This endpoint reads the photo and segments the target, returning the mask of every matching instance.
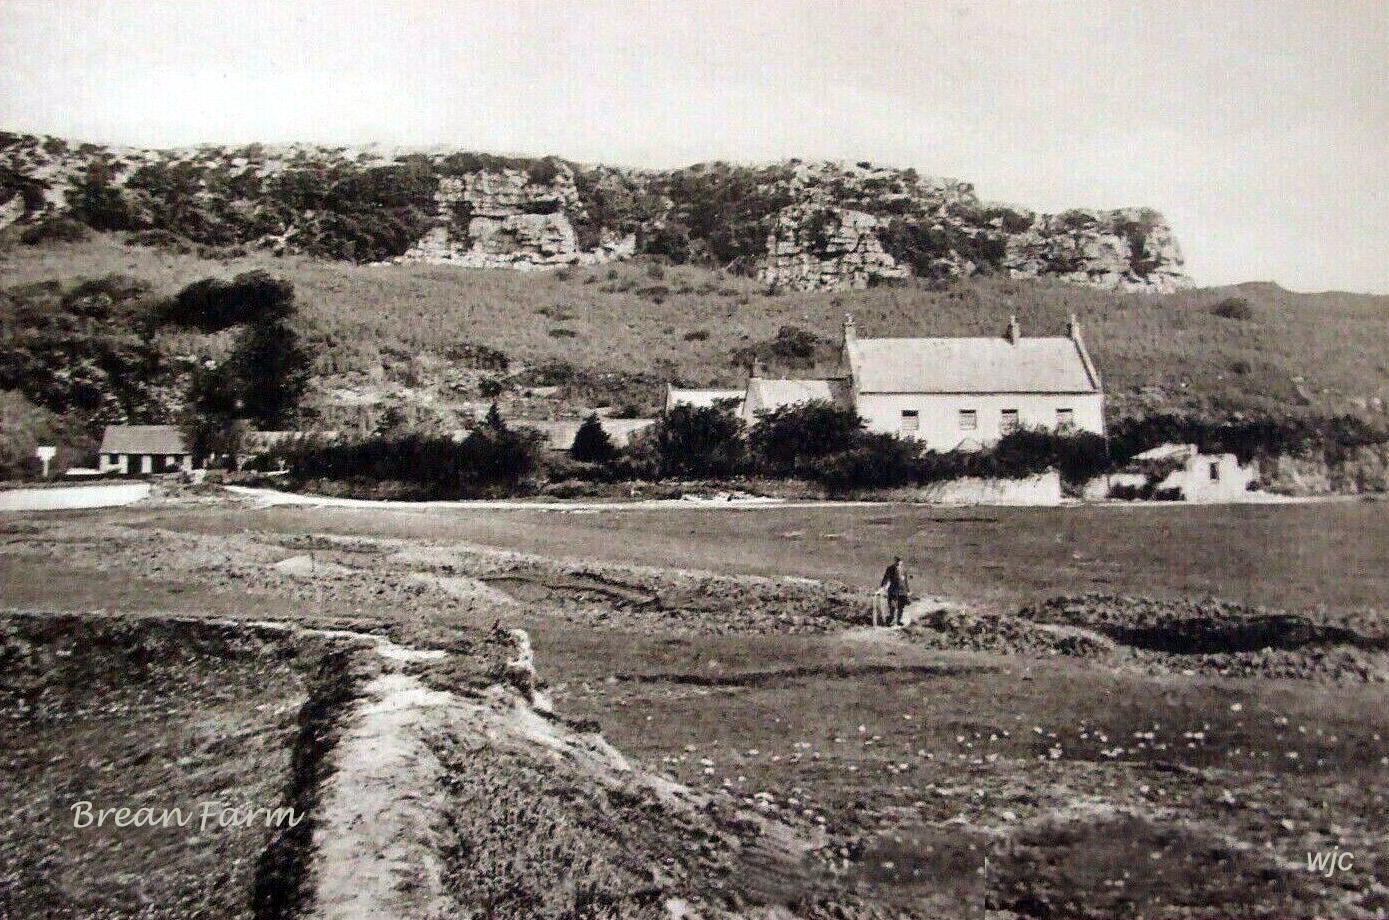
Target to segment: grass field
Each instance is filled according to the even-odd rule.
[[[753,280],[700,269],[638,262],[528,274],[418,264],[365,266],[257,254],[219,261],[123,243],[101,234],[85,243],[11,247],[0,253],[0,271],[7,285],[120,272],[147,279],[166,295],[199,278],[262,268],[292,280],[301,298],[305,328],[314,341],[319,374],[396,372],[425,355],[438,357],[464,341],[493,347],[524,363],[559,358],[587,368],[652,374],[692,385],[741,382],[745,370],[731,359],[737,349],[770,339],[782,325],[795,325],[834,343],[844,311],[853,311],[862,336],[995,334],[1016,313],[1026,334],[1061,334],[1068,313],[1078,314],[1116,411],[1182,406],[1284,412],[1292,405],[1344,412],[1374,397],[1389,398],[1389,351],[1382,329],[1389,307],[1385,297],[1336,293],[1299,295],[1265,283],[1199,290],[1164,296],[1119,294],[1058,283],[981,279],[937,290],[921,284],[856,292],[766,295]],[[1249,301],[1249,319],[1229,319],[1211,314],[1212,305],[1232,295]]]
[[[308,531],[443,541],[464,541],[555,556],[759,575],[791,575],[834,580],[871,589],[894,554],[905,556],[921,593],[1010,605],[1041,595],[1091,590],[1171,596],[1207,595],[1295,610],[1319,606],[1389,609],[1389,506],[1378,500],[1283,505],[948,509],[914,506],[738,511],[636,511],[606,514],[556,514],[552,512],[376,511],[277,508],[259,512],[179,513],[173,526],[222,532],[247,526],[290,533]]]
[[[1059,656],[938,650],[878,631],[848,628],[803,635],[667,630],[613,607],[599,621],[575,619],[563,605],[533,599],[495,613],[401,591],[394,576],[351,590],[333,578],[291,585],[255,574],[313,541],[328,560],[381,567],[403,546],[443,553],[466,543],[609,563],[708,568],[737,575],[790,574],[873,587],[887,556],[901,547],[928,591],[1007,610],[1036,595],[1086,590],[1179,596],[1208,593],[1283,607],[1388,608],[1385,504],[1361,502],[1231,508],[943,509],[892,507],[739,512],[628,512],[579,516],[534,512],[381,512],[195,505],[73,513],[10,529],[0,588],[10,605],[285,618],[410,632],[423,643],[493,623],[527,628],[561,714],[595,720],[621,751],[698,789],[728,792],[757,807],[827,827],[831,869],[875,901],[920,916],[981,916],[985,906],[1023,916],[1373,916],[1389,907],[1389,836],[1382,827],[1389,745],[1389,696],[1384,685],[1152,674]],[[1306,852],[1334,846],[1355,853],[1355,871],[1331,880],[1305,872]],[[334,556],[329,534],[348,538]]]

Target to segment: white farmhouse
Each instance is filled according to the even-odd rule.
[[[851,315],[844,322],[843,361],[853,406],[871,431],[891,433],[923,441],[929,449],[943,451],[975,448],[998,441],[1006,433],[1020,427],[1104,433],[1103,392],[1100,378],[1082,339],[1076,318],[1071,316],[1066,336],[1022,337],[1016,318],[1012,318],[1002,337],[858,338]]]
[[[858,338],[852,316],[844,316],[840,377],[813,380],[765,378],[755,363],[738,412],[749,424],[778,407],[819,400],[854,409],[864,420],[868,430],[920,440],[930,450],[977,449],[997,441],[1006,433],[1020,427],[1105,434],[1102,381],[1083,341],[1077,319],[1071,315],[1065,336],[1023,337],[1014,316],[1002,337]],[[666,408],[685,402],[708,405],[710,400],[685,399],[682,391],[670,390]]]

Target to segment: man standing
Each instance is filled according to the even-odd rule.
[[[901,557],[897,556],[885,571],[879,590],[886,589],[889,609],[889,625],[901,626],[903,611],[907,605],[909,593],[909,583]]]

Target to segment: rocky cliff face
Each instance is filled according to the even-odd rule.
[[[67,216],[99,229],[129,231],[146,243],[167,240],[169,234],[213,247],[256,247],[358,261],[417,260],[486,268],[531,269],[609,261],[643,253],[724,266],[758,276],[772,288],[802,290],[857,288],[909,277],[950,278],[983,273],[1052,278],[1106,288],[1163,292],[1189,285],[1180,249],[1161,215],[1149,209],[1077,210],[1051,215],[982,202],[968,183],[920,176],[913,170],[795,161],[755,168],[715,163],[662,172],[586,166],[554,158],[528,159],[453,152],[395,154],[384,150],[290,146],[156,151],[69,144],[59,139],[0,133],[0,228]]]

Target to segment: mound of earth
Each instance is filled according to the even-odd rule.
[[[1096,594],[1057,597],[1022,609],[1018,616],[1032,624],[1067,627],[1094,632],[1129,650],[1140,661],[1178,671],[1229,676],[1382,682],[1389,680],[1389,635],[1384,624],[1365,614],[1294,614],[1216,600],[1180,600]]]

